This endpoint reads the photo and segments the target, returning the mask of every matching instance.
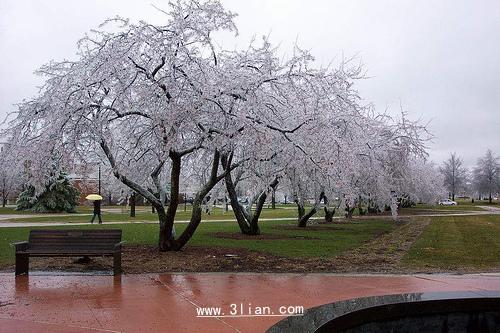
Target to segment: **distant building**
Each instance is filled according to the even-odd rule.
[[[79,204],[87,203],[86,196],[93,193],[98,193],[99,189],[98,171],[96,167],[81,164],[77,164],[73,166],[73,170],[68,174],[68,178],[70,181],[80,192]]]

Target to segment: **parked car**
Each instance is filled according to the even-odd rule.
[[[449,199],[445,199],[440,201],[439,200],[438,204],[444,206],[448,206],[457,205],[457,202],[453,201]]]

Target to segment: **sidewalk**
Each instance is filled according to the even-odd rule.
[[[10,222],[0,221],[0,228],[5,227],[25,227],[48,226],[66,226],[70,225],[74,226],[79,225],[91,225],[91,222]],[[123,221],[125,222],[116,221],[106,222],[104,219],[103,223],[104,225],[127,224],[158,224],[158,221],[145,220]],[[202,221],[202,223],[233,222],[237,221],[234,219],[206,219]],[[278,221],[285,220],[296,221],[297,219],[296,217],[290,218],[284,217],[286,218],[260,218],[259,221]],[[186,224],[190,222],[190,220],[179,220],[174,222],[177,224]],[[312,217],[311,220],[322,219],[319,217]],[[89,215],[89,220],[92,215]]]
[[[344,299],[406,292],[469,291],[500,290],[500,274],[452,275],[345,275],[323,274],[255,274],[233,273],[124,275],[120,277],[92,275],[41,275],[41,273],[15,278],[13,274],[0,274],[0,332],[203,332],[262,332],[285,317],[250,317],[198,318],[196,308],[200,306],[220,307],[228,312],[232,303],[246,307],[267,306],[274,308],[291,305],[300,305],[307,308]]]
[[[7,219],[0,216],[0,228],[13,227],[28,227],[47,226],[90,225],[90,222],[21,222],[23,221],[13,222],[14,218]],[[439,213],[431,214],[409,215],[399,215],[400,218],[417,217],[429,217],[452,216],[463,216],[486,215],[500,215],[500,209],[494,207],[490,207],[484,211],[470,211],[459,213]],[[107,225],[135,223],[152,224],[158,224],[158,221],[135,220],[133,221],[118,222],[116,221],[110,222],[102,221]],[[260,218],[259,221],[296,221],[297,217],[280,217],[278,218]],[[232,222],[236,222],[236,220],[234,219],[212,219],[214,220],[206,219],[201,222],[203,223]],[[389,218],[389,216],[383,215],[377,216],[366,216],[360,217],[356,216],[355,219],[372,219]],[[38,217],[35,215],[14,215],[17,219],[21,219],[24,217]],[[190,222],[189,220],[177,220],[175,224],[186,224]],[[310,220],[322,220],[324,217],[311,217]],[[81,215],[89,215],[89,221],[92,214],[76,214],[72,216]],[[341,219],[341,217],[335,216],[334,219]]]

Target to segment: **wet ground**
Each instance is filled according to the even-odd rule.
[[[276,315],[262,317],[248,316],[250,309],[267,306],[276,311],[282,306],[302,306],[307,308],[335,301],[361,297],[409,292],[468,291],[500,290],[500,274],[450,275],[344,275],[322,274],[258,274],[254,273],[156,274],[125,275],[116,277],[104,275],[74,275],[57,272],[48,273],[38,272],[29,276],[14,277],[12,273],[0,274],[0,332],[263,332],[273,324],[284,318]],[[197,317],[198,307],[220,307],[225,314],[215,318]],[[230,316],[232,305],[236,305],[238,316]]]

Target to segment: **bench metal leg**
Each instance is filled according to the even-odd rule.
[[[121,252],[115,252],[113,257],[114,261],[113,270],[114,275],[118,275],[121,274],[122,269],[121,268]]]
[[[27,254],[20,253],[16,253],[16,260],[15,275],[21,275],[26,274],[27,276],[29,269],[29,255]]]

